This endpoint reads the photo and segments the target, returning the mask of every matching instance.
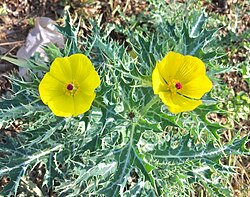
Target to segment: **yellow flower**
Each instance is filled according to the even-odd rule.
[[[99,76],[91,62],[85,55],[81,54],[75,54],[68,57],[56,58],[51,65],[49,72],[45,74],[39,85],[39,91],[42,102],[48,106],[56,116],[68,117],[71,116],[76,116],[85,112],[89,110],[96,95],[95,90],[100,84],[100,80]]]
[[[204,63],[199,59],[195,57],[189,55],[185,56],[171,51],[159,62],[158,61],[152,75],[152,82],[154,93],[159,95],[163,103],[167,105],[170,112],[175,113],[179,113],[185,111],[190,111],[202,104],[201,98],[205,93],[210,91],[212,87],[212,83],[206,75],[206,71]]]

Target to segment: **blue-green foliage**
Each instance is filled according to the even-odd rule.
[[[108,197],[114,196],[188,196],[194,193],[194,189],[197,184],[201,185],[213,196],[230,196],[230,191],[222,183],[233,170],[228,166],[222,165],[220,158],[230,154],[248,154],[245,148],[246,138],[240,139],[239,135],[225,145],[220,142],[220,136],[223,126],[210,122],[207,118],[208,113],[219,111],[216,101],[209,94],[204,99],[204,105],[191,112],[174,115],[170,113],[157,96],[153,94],[151,82],[151,74],[156,62],[160,60],[170,50],[196,56],[207,62],[217,54],[210,51],[206,52],[205,48],[213,38],[214,31],[205,29],[206,18],[204,14],[196,12],[192,15],[178,24],[171,24],[167,21],[156,24],[154,33],[132,32],[125,28],[123,33],[127,34],[129,48],[105,36],[106,30],[101,31],[96,23],[92,22],[93,33],[82,40],[84,48],[82,53],[87,54],[91,59],[101,78],[101,84],[97,91],[97,96],[90,111],[75,118],[59,118],[54,116],[47,107],[39,100],[38,86],[40,79],[31,71],[31,82],[24,81],[16,76],[9,77],[13,84],[12,91],[8,97],[2,99],[0,120],[2,129],[9,128],[15,120],[19,119],[23,120],[22,131],[15,138],[4,136],[0,136],[6,139],[6,143],[0,143],[0,150],[5,156],[0,159],[0,176],[7,175],[10,179],[9,184],[2,189],[1,193],[6,196],[17,194],[20,181],[39,162],[46,164],[46,172],[44,176],[42,190],[52,189],[60,196],[97,196],[104,195]],[[79,27],[73,27],[68,14],[64,27],[59,29],[66,39],[67,43],[65,50],[58,50],[54,45],[45,48],[51,62],[57,56],[63,56],[79,52],[77,44],[77,31]],[[133,187],[128,187],[128,181],[134,171],[139,177]],[[23,64],[30,69],[38,68],[34,62],[29,60]],[[49,63],[43,63],[40,70],[44,73],[48,70]],[[11,61],[19,66],[19,60],[9,59]]]

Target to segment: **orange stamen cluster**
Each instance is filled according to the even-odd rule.
[[[63,88],[66,95],[73,96],[79,93],[80,89],[80,86],[78,82],[74,80],[75,81],[70,81],[66,83],[65,84]]]
[[[182,88],[182,84],[176,80],[174,79],[171,80],[171,81],[167,83],[167,90],[169,90],[172,94],[176,94],[176,92]]]

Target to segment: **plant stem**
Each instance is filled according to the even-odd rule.
[[[159,97],[158,96],[154,96],[156,97],[153,97],[151,101],[148,103],[147,104],[144,108],[142,108],[140,115],[142,118],[145,114],[146,116],[146,114],[151,107],[157,102],[159,101]]]

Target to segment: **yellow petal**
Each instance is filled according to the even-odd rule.
[[[49,107],[56,116],[66,117],[75,116],[82,114],[89,110],[96,95],[94,92],[90,95],[88,95],[81,93],[80,93],[74,96],[66,95],[62,95],[55,97],[48,102],[48,105]]]
[[[58,57],[52,62],[49,73],[54,77],[63,83],[65,83],[71,80],[73,80],[72,75],[72,66],[69,60],[69,57]]]
[[[170,51],[156,66],[158,67],[160,75],[168,82],[172,80],[172,79],[176,79],[175,77],[178,71],[181,67],[183,65],[184,59],[185,56],[184,56],[181,54]]]
[[[183,85],[182,89],[179,90],[179,93],[189,97],[191,98],[200,99],[205,93],[210,91],[212,87],[212,83],[207,76],[203,75],[196,78],[195,78],[189,82],[184,85]]]
[[[163,79],[159,72],[158,65],[157,65],[153,71],[152,76],[152,83],[154,94],[157,94],[162,91],[167,91],[167,85],[165,81]]]
[[[66,82],[72,80],[82,81],[92,70],[95,70],[91,62],[85,55],[81,54],[74,54],[68,57],[56,58],[51,65],[50,70],[50,74],[52,75],[59,80],[60,80],[65,83]]]
[[[100,84],[100,78],[98,74],[95,70],[91,70],[93,71],[88,74],[88,75],[83,81],[79,83],[80,85],[80,87],[81,91],[85,93],[85,94],[89,94],[91,95],[94,91]]]
[[[59,95],[61,96],[53,97],[53,99],[48,102],[48,105],[49,107],[56,116],[67,117],[73,116],[75,113],[75,107],[73,97],[68,95]]]
[[[184,60],[183,62],[176,73],[175,77],[174,78],[179,81],[180,81],[181,84],[184,85],[189,82],[198,77],[203,76],[206,74],[205,66],[203,62],[199,59],[195,57],[191,56],[184,56]]]
[[[70,62],[72,66],[72,74],[74,78],[80,85],[81,91],[87,94],[88,94],[92,95],[94,91],[100,84],[100,78],[94,67],[89,59],[85,55],[81,54],[75,54],[68,57],[70,58]]]
[[[64,94],[63,87],[64,87],[62,82],[58,81],[57,79],[50,75],[50,73],[46,73],[44,77],[40,83],[39,86],[39,91],[42,102],[46,104],[53,98]]]
[[[174,94],[173,96],[170,92],[162,92],[158,94],[160,95],[159,96],[163,102],[163,103],[167,105],[170,112],[174,113],[174,114],[186,111],[190,111],[193,110],[201,104],[202,104],[202,101],[200,100],[194,100],[186,98],[185,97],[178,94]]]
[[[96,70],[95,69],[88,57],[82,54],[74,54],[69,57],[69,59],[70,63],[72,72],[73,77],[74,75],[74,80],[78,81],[78,83],[80,83],[86,79],[86,77],[88,77],[90,73],[91,73]]]
[[[85,112],[89,110],[96,95],[94,92],[92,92],[87,95],[83,93],[80,93],[74,96],[74,103],[75,107],[74,116],[76,116]]]

